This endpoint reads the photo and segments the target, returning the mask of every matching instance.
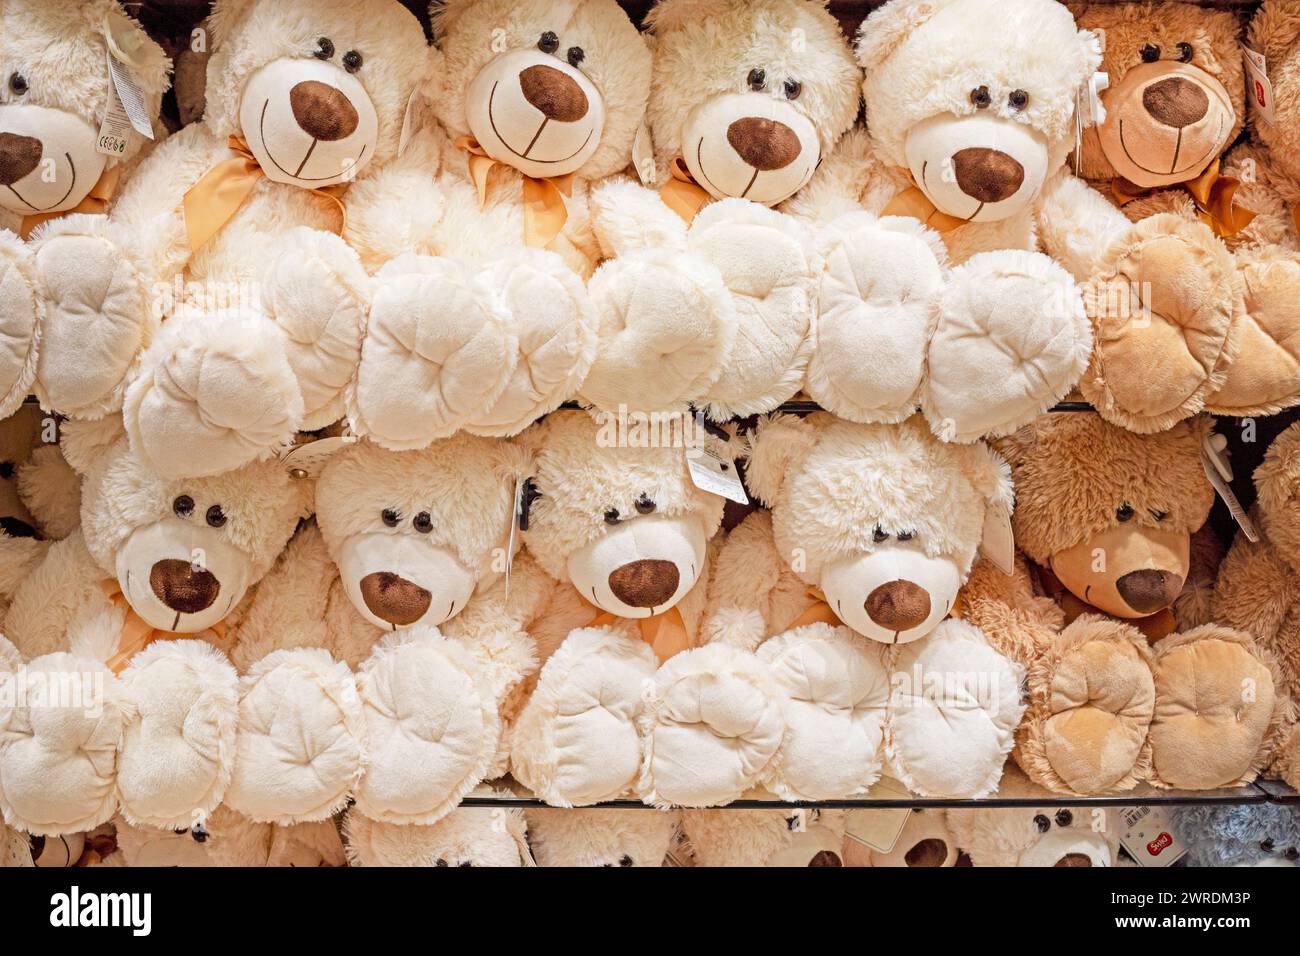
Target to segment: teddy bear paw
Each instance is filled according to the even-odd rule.
[[[649,645],[605,627],[575,629],[543,666],[533,693],[513,726],[511,737],[511,767],[513,775],[549,804],[560,806],[586,805],[617,797],[632,789],[637,779],[641,750],[637,724],[659,663]]]
[[[716,420],[767,412],[800,391],[811,345],[808,335],[815,311],[821,266],[811,231],[799,220],[753,202],[732,198],[710,204],[697,215],[687,236],[687,250],[715,266],[732,300],[737,330],[720,376],[709,386],[706,414]]]
[[[1155,708],[1155,689],[1151,666],[1151,654],[1145,637],[1131,625],[1087,614],[1071,623],[1030,667],[1027,680],[1030,701],[1018,737],[1017,762],[1035,782],[1054,791],[1086,795],[1133,788],[1150,767],[1149,731]]]
[[[32,388],[37,369],[38,347],[43,310],[36,288],[35,269],[32,253],[18,237],[7,231],[0,231],[0,418],[7,417],[15,411]]]
[[[358,678],[366,731],[367,765],[356,793],[356,808],[371,819],[399,823],[431,824],[456,807],[462,797],[483,779],[494,756],[500,729],[495,700],[483,685],[475,661],[461,645],[441,637],[435,629],[420,629],[421,634],[404,633],[388,638],[362,666]]]
[[[282,251],[263,279],[263,306],[285,334],[285,352],[303,399],[304,412],[300,427],[307,430],[322,428],[344,417],[345,390],[354,376],[360,356],[361,333],[368,305],[370,282],[355,251],[335,234],[299,226],[276,241]]]
[[[1231,359],[1227,336],[1244,309],[1241,285],[1231,254],[1205,225],[1170,214],[1158,214],[1138,222],[1104,253],[1089,286],[1085,304],[1094,329],[1094,352],[1079,387],[1106,420],[1143,434],[1160,431],[1201,410],[1209,396],[1225,383]]]
[[[737,326],[736,306],[716,267],[698,256],[667,250],[650,250],[607,262],[592,277],[588,286],[597,319],[598,337],[596,357],[581,390],[583,398],[603,411],[618,414],[620,407],[635,412],[675,411],[706,395],[726,365]]]
[[[120,408],[126,384],[140,353],[148,344],[157,318],[140,274],[107,235],[102,217],[77,216],[51,225],[33,247],[44,308],[35,390],[44,406],[75,417],[97,418]]]
[[[92,829],[110,819],[118,806],[115,789],[119,736],[128,711],[120,683],[101,663],[65,653],[54,653],[37,659],[14,673],[13,689],[23,688],[24,697],[9,695],[0,704],[0,811],[9,824],[36,835],[55,835]]]
[[[886,750],[896,777],[914,792],[927,796],[949,798],[978,798],[996,792],[1023,710],[1021,691],[1025,669],[996,652],[980,629],[957,619],[943,621],[928,637],[902,647],[893,668]]]
[[[363,756],[363,716],[354,678],[346,665],[335,661],[322,648],[298,648],[275,651],[255,663],[241,680],[238,725],[232,774],[225,798],[226,805],[254,821],[287,824],[324,819],[342,807],[361,775]]]
[[[767,641],[758,652],[781,691],[787,730],[766,784],[785,799],[812,800],[844,798],[864,794],[880,775],[883,734],[889,691],[888,676],[882,664],[879,645],[841,626],[813,623]]]
[[[200,639],[156,641],[135,656],[120,676],[133,710],[123,729],[118,776],[118,791],[123,814],[134,824],[173,828],[188,827],[211,812],[222,800],[232,770],[238,713],[238,676],[224,655]]]
[[[517,362],[518,344],[510,319],[491,288],[464,263],[449,259],[404,254],[379,270],[356,377],[349,395],[349,415],[354,431],[389,449],[400,450],[425,447],[436,438],[449,436],[495,405],[509,384]]]
[[[1207,789],[1247,785],[1265,765],[1282,716],[1271,669],[1256,653],[1253,641],[1242,632],[1211,624],[1162,640],[1156,647],[1153,667],[1156,698],[1155,712],[1150,731],[1153,782],[1180,789]]]
[[[141,372],[129,385],[122,413],[132,447],[158,475],[168,478],[199,477],[224,473],[265,457],[290,440],[302,419],[303,399],[287,357],[284,334],[260,312],[236,308],[166,323],[146,354]]]
[[[908,418],[918,406],[928,344],[933,331],[936,304],[942,284],[944,251],[936,236],[914,219],[899,217],[877,218],[863,211],[841,216],[826,227],[821,238],[824,263],[816,315],[811,332],[812,350],[804,386],[811,398],[836,415],[856,422],[891,422]]]
[[[653,690],[641,720],[644,754],[638,791],[646,802],[658,805],[711,806],[730,802],[755,785],[780,745],[784,726],[780,696],[767,673],[767,668],[749,652],[719,643],[672,656],[655,674]]]
[[[485,278],[488,288],[496,289],[518,347],[514,370],[505,389],[491,406],[476,410],[470,419],[468,430],[480,435],[505,436],[515,434],[577,393],[595,357],[596,340],[595,317],[584,283],[559,256],[544,250],[527,248],[516,250],[511,259],[493,264]]]
[[[1069,273],[1043,254],[1018,250],[978,253],[953,271],[939,299],[937,324],[928,351],[926,380],[922,390],[922,407],[934,433],[946,441],[969,442],[982,437],[1007,435],[1048,409],[1074,386],[1088,364],[1092,334],[1078,289]]]

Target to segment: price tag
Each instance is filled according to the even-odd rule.
[[[1124,828],[1119,841],[1140,866],[1157,868],[1170,866],[1187,853],[1187,849],[1179,840],[1171,825],[1166,808],[1157,806],[1129,806],[1120,808],[1121,823]]]
[[[1248,78],[1247,87],[1248,97],[1258,117],[1270,126],[1275,124],[1274,102],[1272,86],[1267,75],[1265,56],[1243,44],[1244,63]]]
[[[151,141],[154,137],[151,120],[145,105],[143,95],[130,68],[110,54],[106,57],[111,80],[111,89],[116,95],[116,99],[126,116],[131,127],[142,136]]]
[[[688,465],[693,483],[700,489],[723,497],[746,506],[749,501],[734,460],[713,448],[706,442],[699,447],[690,450],[687,455]]]
[[[1202,447],[1202,463],[1205,474],[1219,496],[1228,508],[1230,513],[1249,541],[1258,542],[1259,535],[1248,515],[1233,492],[1228,482],[1233,475],[1229,464],[1222,454],[1222,450],[1226,445],[1226,440],[1221,436],[1212,433],[1205,440]]]

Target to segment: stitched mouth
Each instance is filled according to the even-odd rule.
[[[921,186],[922,190],[931,201],[934,202],[928,184],[927,176],[928,168],[928,160],[924,160],[922,169]],[[978,216],[986,204],[982,201],[977,201],[977,207],[971,215],[962,219],[963,222],[970,223]],[[934,204],[938,209],[938,203]]]
[[[566,162],[583,151],[586,147],[594,133],[594,129],[588,131],[587,136],[579,147],[567,156],[556,159],[544,160],[533,158],[528,155],[550,121],[547,117],[543,117],[543,122],[534,135],[523,153],[518,152],[506,139],[497,128],[494,115],[494,96],[500,81],[495,81],[489,95],[488,114],[490,126],[497,139],[507,151],[521,159],[545,165],[551,165]]]
[[[76,185],[77,177],[76,169],[70,153],[64,152],[70,168],[72,179],[68,189],[62,197],[45,207],[38,207],[27,200],[10,184],[5,187],[22,202],[35,212],[47,212],[63,204],[71,194]]]
[[[718,188],[708,175],[703,162],[702,155],[703,136],[697,143],[697,166],[701,176],[715,192],[725,196],[732,196],[728,191]],[[737,198],[747,198],[750,191],[757,181],[760,170],[754,167],[754,172],[744,190]],[[800,181],[800,185],[791,191],[790,195],[806,184],[812,173],[820,163],[820,156],[817,161],[812,164],[811,168],[806,170]]]
[[[263,150],[274,166],[287,176],[306,182],[317,182],[334,179],[332,175],[317,177],[305,177],[300,175],[312,153],[318,141],[314,137],[296,171],[291,172],[281,165],[267,145],[264,132],[264,122],[269,102],[269,97],[264,103],[259,120],[259,136]],[[353,170],[357,169],[362,161],[369,144],[365,144],[357,157],[349,167],[338,175],[345,177]]]
[[[1178,132],[1178,136],[1170,169],[1166,171],[1151,169],[1138,162],[1129,151],[1124,134],[1124,121],[1122,117],[1119,118],[1118,138],[1125,155],[1137,168],[1156,176],[1182,175],[1203,166],[1220,148],[1219,143],[1223,133],[1224,117],[1220,114],[1219,127],[1210,147],[1202,157],[1181,169],[1175,168],[1182,145],[1182,128]]]

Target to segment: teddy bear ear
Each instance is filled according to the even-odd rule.
[[[60,427],[60,446],[66,461],[82,476],[91,472],[107,453],[116,443],[125,439],[125,429],[120,415],[111,415],[97,421],[64,421]]]
[[[1265,516],[1285,513],[1300,490],[1300,422],[1295,422],[1275,438],[1255,472],[1253,478],[1259,504]]]
[[[537,867],[527,840],[527,829],[526,818],[521,808],[511,808],[497,813],[504,813],[504,824],[507,832],[515,842],[521,862],[524,867]]]
[[[130,66],[134,78],[146,101],[157,103],[168,88],[172,62],[161,46],[151,39],[141,25],[129,16],[115,1],[105,7],[98,5],[88,5],[85,9],[86,16],[92,19],[94,27],[103,33],[105,40],[117,58]]]
[[[730,0],[658,0],[645,16],[644,23],[652,34],[663,34],[691,24],[707,22],[712,14],[729,5]]]
[[[864,69],[875,69],[888,58],[908,36],[930,19],[943,5],[937,0],[895,0],[872,12],[861,25],[855,45],[858,61]]]
[[[812,421],[801,419],[794,415],[778,414],[759,422],[757,430],[750,440],[745,473],[746,486],[760,501],[770,506],[778,498],[785,479],[811,451],[817,440],[817,427]]]
[[[256,0],[215,0],[210,13],[204,25],[208,33],[209,52],[218,48],[228,37],[238,23],[254,4]]]
[[[958,446],[963,472],[972,485],[985,501],[987,505],[1004,507],[1009,514],[1015,500],[1010,466],[1004,458],[981,441],[970,445]]]
[[[1288,52],[1300,41],[1300,11],[1291,0],[1265,0],[1250,22],[1248,29],[1248,40],[1251,48],[1264,54],[1271,73],[1278,68]]]

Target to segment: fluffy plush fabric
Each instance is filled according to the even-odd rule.
[[[1240,805],[1236,806],[1201,806],[1179,807],[1174,810],[1173,821],[1180,841],[1188,847],[1187,864],[1193,866],[1295,866],[1300,858],[1300,814],[1294,807],[1282,805]]]
[[[354,866],[471,867],[516,867],[533,865],[526,837],[527,826],[523,812],[517,809],[460,808],[431,825],[399,825],[374,822],[352,810],[342,820],[348,860]]]
[[[529,841],[537,865],[544,867],[658,867],[663,865],[677,831],[679,813],[605,809],[585,810],[535,809],[526,811]]]
[[[841,810],[693,810],[683,812],[681,825],[696,866],[712,867],[725,866],[833,867],[842,866],[842,845],[846,813]]]
[[[201,827],[176,830],[135,827],[119,816],[112,821],[118,850],[104,861],[104,865],[153,867],[172,866],[291,867],[342,866],[345,862],[342,842],[333,821],[284,828],[251,822],[223,805],[210,814]]]

